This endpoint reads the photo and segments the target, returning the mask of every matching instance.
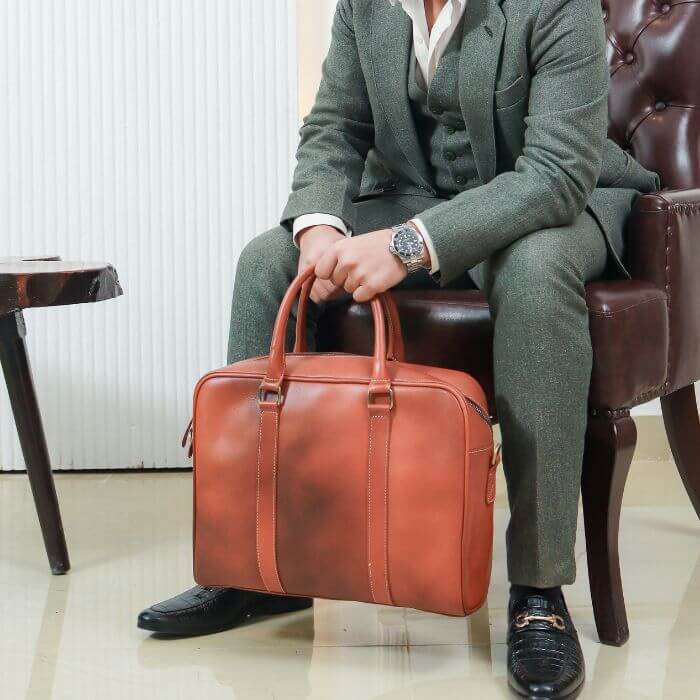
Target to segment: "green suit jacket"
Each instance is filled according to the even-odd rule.
[[[586,207],[595,216],[605,234],[620,273],[628,275],[619,258],[625,221],[636,194],[660,188],[658,175],[644,168],[607,136],[607,105],[609,81],[603,20],[599,0],[469,0],[466,12],[460,63],[459,88],[462,113],[467,126],[481,184],[439,203],[411,114],[407,86],[412,37],[412,23],[401,7],[386,0],[340,0],[335,17],[331,44],[315,104],[302,129],[292,192],[281,219],[287,229],[298,215],[319,212],[333,214],[352,225],[356,198],[389,191],[425,198],[425,210],[419,215],[432,237],[440,263],[440,278],[443,285],[524,235],[541,229],[572,224]]]

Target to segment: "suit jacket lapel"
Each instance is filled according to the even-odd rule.
[[[469,134],[479,176],[484,184],[496,177],[496,147],[494,125],[494,91],[505,27],[505,19],[500,6],[501,0],[468,0],[466,11],[460,62],[460,103]]]
[[[413,33],[411,20],[405,12],[398,4],[394,6],[387,0],[375,0],[372,4],[371,35],[371,49],[372,71],[378,98],[394,134],[395,139],[409,162],[417,172],[425,185],[430,187],[430,171],[421,147],[413,118],[407,89]]]

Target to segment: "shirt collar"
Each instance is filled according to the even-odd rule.
[[[389,0],[390,4],[394,6],[398,4],[402,6],[407,3],[410,4],[415,0]],[[466,4],[467,0],[447,0],[450,2],[458,4],[462,9]]]

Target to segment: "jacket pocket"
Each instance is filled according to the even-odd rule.
[[[398,189],[396,183],[390,183],[385,185],[377,187],[365,193],[362,193],[358,195],[351,200],[354,203],[360,203],[383,195],[387,193],[394,192]]]
[[[505,88],[494,91],[495,109],[503,109],[513,106],[522,100],[528,93],[529,87],[529,83],[525,76],[521,75],[515,81]]]

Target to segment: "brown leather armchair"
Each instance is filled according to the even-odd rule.
[[[700,424],[693,383],[700,379],[700,188],[700,166],[700,0],[607,0],[603,3],[611,78],[609,135],[645,166],[661,174],[663,191],[638,197],[629,221],[626,262],[633,279],[590,283],[587,292],[594,356],[582,490],[590,585],[600,642],[622,646],[629,636],[618,557],[618,530],[623,493],[636,442],[636,429],[629,409],[661,396],[664,421],[675,461],[697,513],[700,517]],[[475,375],[486,388],[493,410],[492,329],[487,302],[479,291],[436,290],[428,292],[396,292],[406,336],[407,360],[463,370]],[[321,348],[366,353],[370,350],[370,324],[365,307],[350,305],[329,310],[321,324],[319,342]]]

